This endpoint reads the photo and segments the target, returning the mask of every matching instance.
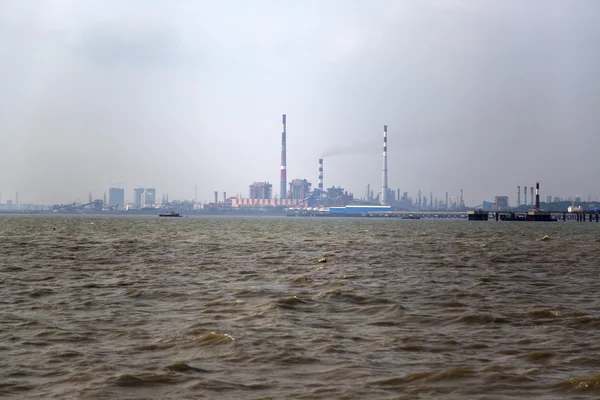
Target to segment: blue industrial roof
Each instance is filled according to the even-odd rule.
[[[336,207],[330,207],[330,214],[338,214],[353,215],[370,213],[377,212],[391,212],[391,206],[385,206],[363,205],[354,205],[356,206]]]

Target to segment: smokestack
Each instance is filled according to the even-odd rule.
[[[223,201],[225,204],[227,197],[226,192],[223,192]]]
[[[218,193],[216,190],[214,193],[214,203],[217,204],[218,202]]]
[[[521,194],[520,190],[520,186],[517,186],[517,204],[518,208],[521,204],[520,198],[521,200],[520,194]]]
[[[280,195],[280,199],[286,199],[287,188],[286,161],[286,114],[282,114],[282,136],[281,159],[281,168]]]
[[[319,160],[319,170],[318,183],[318,187],[321,192],[323,192],[323,160],[321,157]]]
[[[532,187],[530,187],[531,200],[529,201],[531,201],[531,205],[535,204],[534,203],[534,188]]]
[[[382,194],[381,205],[388,205],[388,190],[387,167],[387,125],[384,125],[383,148],[383,159],[382,182]]]
[[[540,210],[539,191],[539,184],[540,183],[536,182],[535,205],[535,210],[538,211]]]

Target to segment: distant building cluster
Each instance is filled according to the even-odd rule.
[[[124,210],[126,206],[125,201],[125,190],[122,188],[109,188],[109,197],[108,206],[117,210]]]
[[[305,178],[287,179],[287,149],[286,144],[287,132],[286,127],[287,121],[285,113],[282,120],[280,180],[279,193],[274,193],[272,184],[265,180],[255,181],[248,186],[248,196],[236,195],[228,198],[226,192],[222,192],[222,200],[216,190],[214,194],[214,201],[201,205],[197,199],[197,187],[194,201],[169,201],[168,194],[163,194],[162,200],[158,201],[156,188],[133,188],[133,202],[126,203],[125,190],[116,183],[108,191],[108,200],[105,192],[103,199],[94,198],[90,192],[87,202],[76,201],[71,204],[53,205],[53,210],[61,211],[65,210],[72,211],[83,210],[106,211],[141,210],[171,207],[182,207],[189,209],[212,208],[216,209],[265,208],[324,208],[354,206],[378,206],[391,207],[396,210],[449,211],[461,211],[467,209],[463,196],[463,189],[451,196],[446,192],[444,197],[434,196],[433,192],[423,193],[419,189],[413,199],[408,193],[388,187],[388,171],[387,167],[388,147],[387,125],[383,125],[383,154],[382,185],[373,190],[370,184],[366,186],[364,196],[359,199],[339,186],[324,187],[324,158],[318,158],[318,170],[317,187],[313,188],[312,182]],[[484,201],[476,206],[472,204],[473,208],[480,208],[490,211],[502,211],[510,208],[529,207],[534,206],[534,185],[517,186],[517,204],[510,204],[508,195],[495,196],[494,202]],[[21,210],[32,206],[19,203],[19,194],[17,190],[14,201],[8,199],[3,205],[0,197],[0,210]],[[559,197],[546,196],[546,203],[557,203],[567,200]],[[574,203],[581,203],[580,195],[567,199]],[[535,195],[539,200],[539,189]]]
[[[136,188],[132,191],[134,191],[134,196],[133,207],[137,209],[150,208],[155,208],[156,202],[156,188]]]

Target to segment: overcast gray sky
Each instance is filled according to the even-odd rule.
[[[288,178],[306,178],[316,186],[319,156],[338,153],[325,158],[325,186],[340,185],[361,198],[369,182],[377,192],[381,184],[381,148],[383,124],[389,125],[389,185],[415,196],[418,189],[442,198],[447,190],[454,197],[462,187],[469,205],[508,194],[514,204],[516,187],[541,183],[541,195],[600,197],[597,156],[600,148],[600,1],[505,0],[489,1],[366,1],[338,0],[302,1],[46,0],[0,0],[0,188],[3,203],[19,190],[20,201],[48,204],[86,200],[89,191],[99,199],[111,184],[121,182],[130,201],[133,187],[155,186],[159,195],[167,191],[171,198],[192,198],[197,184],[199,200],[210,200],[214,190],[247,196],[249,183],[268,179],[279,192],[281,113],[288,116]]]

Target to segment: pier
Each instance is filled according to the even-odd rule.
[[[559,211],[539,211],[535,210],[531,211],[490,211],[477,210],[473,211],[468,211],[467,216],[469,221],[488,221],[491,213],[493,219],[497,221],[533,221],[546,222],[561,221],[565,222],[574,220],[578,222],[600,222],[600,212],[596,211],[579,211],[575,212]]]
[[[512,211],[508,210],[500,211],[475,210],[465,211],[373,211],[363,210],[359,213],[332,213],[325,209],[318,210],[314,209],[297,209],[286,212],[286,216],[314,217],[346,217],[387,218],[410,219],[467,219],[470,221],[492,221],[505,222],[518,221],[541,222],[571,221],[582,222],[600,222],[600,211],[584,211],[570,212],[561,210],[549,211],[539,211],[534,210],[524,211]]]

